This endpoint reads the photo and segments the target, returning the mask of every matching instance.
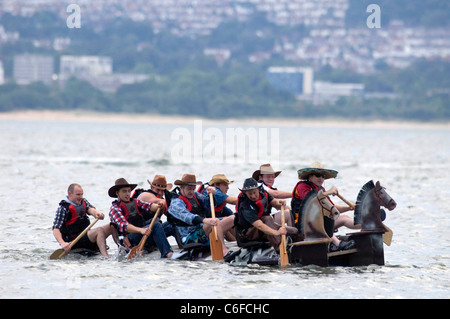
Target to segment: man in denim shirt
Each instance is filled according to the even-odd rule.
[[[180,186],[180,195],[176,198],[172,198],[168,211],[171,220],[175,224],[184,244],[193,243],[198,243],[209,244],[209,239],[208,237],[212,230],[213,226],[216,226],[218,237],[222,244],[223,254],[225,257],[232,252],[225,246],[222,225],[219,219],[209,217],[210,205],[209,196],[201,194],[195,191],[197,185],[202,183],[197,181],[195,175],[191,174],[184,174],[181,180],[176,180],[173,184]],[[207,193],[215,193],[215,188],[208,186]]]

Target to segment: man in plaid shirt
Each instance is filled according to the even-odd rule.
[[[151,250],[152,246],[157,246],[161,253],[161,258],[171,258],[173,253],[170,245],[168,242],[161,223],[159,222],[154,223],[153,227],[150,231],[149,224],[154,216],[154,212],[164,204],[154,204],[131,198],[131,192],[138,184],[129,184],[123,177],[116,180],[115,185],[110,188],[108,192],[109,196],[117,199],[112,204],[109,214],[111,223],[115,225],[119,233],[126,236],[131,246],[137,246],[144,235],[149,235],[145,247]]]
[[[68,194],[66,198],[60,202],[57,210],[52,229],[55,238],[64,250],[69,251],[72,249],[82,248],[100,252],[104,257],[108,257],[106,242],[106,238],[115,231],[109,224],[104,226],[91,229],[70,249],[70,242],[74,240],[81,232],[89,226],[89,219],[87,215],[91,215],[96,218],[103,220],[104,214],[96,210],[83,196],[83,190],[80,185],[73,183],[68,188]]]

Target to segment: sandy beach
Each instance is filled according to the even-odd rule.
[[[218,120],[195,117],[182,116],[178,115],[174,116],[170,116],[146,114],[134,114],[97,112],[81,110],[66,111],[44,110],[37,111],[36,110],[24,111],[0,112],[0,121],[36,121],[49,122],[58,121],[71,122],[78,121],[82,122],[103,123],[107,122],[116,123],[155,123],[186,124],[195,120],[202,120],[206,125],[223,124],[229,124],[230,126],[243,125],[252,125],[274,127],[286,126],[317,127],[367,127],[417,129],[450,129],[450,122],[426,122],[404,121],[397,120],[393,121],[369,120],[365,121],[360,119],[356,120],[350,120],[335,118],[316,119],[294,118],[264,118],[242,119],[230,119]]]

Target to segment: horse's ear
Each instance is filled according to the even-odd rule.
[[[378,180],[376,183],[376,187],[379,188],[380,187],[380,183]]]

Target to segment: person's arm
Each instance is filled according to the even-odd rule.
[[[139,195],[138,200],[155,204],[155,203],[157,204],[161,203],[164,207],[165,205],[165,200],[161,198],[156,197],[155,195],[149,192],[144,192]]]
[[[64,250],[69,251],[70,249],[69,245],[70,243],[69,242],[65,242],[62,236],[60,229],[63,225],[67,215],[67,211],[64,207],[60,206],[59,206],[56,212],[56,213],[52,229],[53,233],[54,236],[57,241]]]
[[[280,210],[282,206],[286,206],[286,201],[284,200],[272,199],[272,201],[270,203],[271,206],[279,210]]]
[[[177,198],[176,198],[171,201],[171,203],[168,212],[170,215],[179,220],[190,225],[198,225],[202,223],[204,219],[205,218],[198,215],[192,213],[187,210],[186,205],[181,199]]]
[[[228,196],[225,201],[227,204],[236,205],[237,203],[237,197],[232,196]]]
[[[274,197],[279,199],[283,199],[290,198],[292,197],[292,193],[287,191],[278,190],[270,189],[272,188],[267,188],[268,192]]]
[[[62,248],[66,251],[70,251],[70,242],[66,242],[63,240],[61,232],[59,228],[54,228],[53,230],[53,234],[55,238]]]
[[[268,226],[261,221],[263,220],[257,220],[251,224],[254,226],[254,227],[268,235],[276,236],[281,235],[286,235],[287,233],[287,231],[285,227],[282,227],[277,230],[274,229]]]

